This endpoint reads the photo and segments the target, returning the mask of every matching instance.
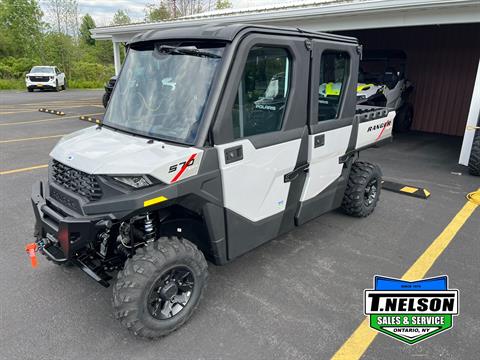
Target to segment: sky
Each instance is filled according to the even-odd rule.
[[[81,15],[88,13],[93,17],[98,27],[99,26],[104,26],[109,24],[112,19],[115,12],[120,9],[125,10],[134,22],[140,22],[144,21],[144,10],[147,4],[160,2],[157,0],[79,0],[79,10]],[[295,2],[292,0],[231,0],[234,8],[240,8],[252,6],[278,4],[278,3]],[[40,5],[45,12],[46,9],[45,0],[39,0]],[[213,11],[214,4],[217,0],[211,0]]]

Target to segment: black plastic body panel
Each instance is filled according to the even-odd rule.
[[[280,231],[283,217],[282,213],[276,214],[257,222],[253,222],[225,208],[228,239],[228,259],[231,260],[259,246],[280,235]]]
[[[318,195],[313,198],[301,203],[295,218],[296,225],[299,226],[323,214],[338,208],[341,206],[342,201],[347,184],[351,166],[353,159],[345,164],[340,177]]]
[[[60,209],[48,204],[46,198],[48,194],[42,182],[38,181],[34,185],[32,189],[32,203],[36,220],[36,230],[39,237],[58,241],[58,243],[50,246],[56,246],[61,248],[65,259],[69,259],[77,251],[86,247],[88,243],[94,240],[100,228],[96,228],[95,223],[97,220],[85,217],[72,217],[65,214]]]

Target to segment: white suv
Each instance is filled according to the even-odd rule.
[[[42,89],[55,89],[56,91],[65,90],[66,86],[65,74],[59,71],[58,67],[52,66],[34,66],[26,76],[26,85],[29,92],[32,92],[35,88]]]

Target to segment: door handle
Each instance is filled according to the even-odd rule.
[[[243,147],[244,146],[240,145],[239,146],[235,146],[224,150],[225,162],[225,164],[229,164],[243,159]]]
[[[314,137],[314,148],[317,148],[325,145],[325,134],[321,134]]]
[[[307,173],[309,170],[309,164],[307,163],[308,164],[304,164],[296,168],[291,172],[284,175],[284,183],[286,183],[294,181],[299,175],[303,173]]]

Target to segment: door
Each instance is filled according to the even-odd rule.
[[[302,224],[324,213],[340,206],[346,184],[349,171],[349,163],[344,161],[344,155],[355,148],[355,141],[358,124],[354,121],[356,102],[356,89],[358,69],[358,56],[356,44],[330,44],[326,42],[313,41],[312,80],[310,94],[310,119],[308,141],[308,157],[309,169],[300,199],[300,204],[296,219],[297,224]]]
[[[306,146],[302,152],[302,138],[306,145],[307,135],[307,93],[308,73],[303,69],[308,69],[309,53],[302,40],[280,36],[267,36],[252,33],[239,45],[220,111],[214,129],[214,139],[220,163],[228,243],[228,257],[232,259],[294,227],[294,218],[304,180],[302,168],[307,162]]]
[[[58,68],[55,67],[55,71],[57,76],[58,82],[59,85],[63,86],[65,82],[65,77],[64,73],[61,73]]]

